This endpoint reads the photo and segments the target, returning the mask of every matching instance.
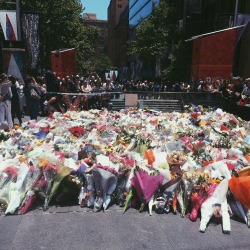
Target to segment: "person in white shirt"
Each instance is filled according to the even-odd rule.
[[[11,83],[8,79],[7,75],[4,73],[2,73],[0,79],[0,91],[2,88],[1,84],[8,84],[8,81],[10,85],[8,91],[4,93],[3,94],[1,90],[0,93],[0,124],[5,122],[5,117],[8,124],[9,128],[13,128],[13,124],[11,112],[11,100],[12,96],[11,87]]]

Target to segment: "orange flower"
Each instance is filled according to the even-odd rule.
[[[40,161],[39,165],[40,167],[44,167],[49,163],[47,159],[45,158],[41,158]]]
[[[245,154],[245,158],[249,163],[250,161],[250,155],[249,154]]]
[[[23,156],[20,156],[22,157],[19,157],[19,161],[22,163],[27,163],[27,159]]]

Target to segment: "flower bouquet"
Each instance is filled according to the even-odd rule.
[[[218,185],[218,184],[215,183],[211,184],[204,183],[200,185],[196,185],[193,190],[190,198],[192,205],[192,209],[190,214],[189,217],[191,221],[196,221],[196,220],[198,216],[198,211],[202,204],[203,203],[212,195]]]
[[[58,171],[58,174],[55,173],[54,181],[53,182],[53,186],[51,188],[50,195],[49,193],[48,203],[56,196],[58,189],[61,183],[66,176],[68,176],[71,170],[70,168],[63,165],[61,165]],[[57,171],[56,169],[55,171]]]
[[[16,168],[9,166],[4,169],[0,175],[0,190],[3,190],[9,183],[11,181],[15,182],[17,177],[18,173],[16,169]]]
[[[106,210],[111,200],[111,196],[115,189],[117,184],[118,173],[115,169],[105,166],[100,165],[102,164],[97,164],[93,169],[93,176],[96,192],[96,198],[94,204],[94,212],[99,212],[102,208],[103,206],[104,210]]]
[[[191,191],[195,184],[197,183],[198,179],[198,175],[194,172],[184,172],[183,176],[182,174],[182,179],[181,188],[178,192],[182,195],[178,197],[180,199],[178,199],[181,209],[181,216],[184,217],[185,217],[186,212],[188,205],[189,200],[191,195]]]
[[[45,178],[46,182],[45,195],[45,202],[44,200],[43,210],[47,210],[48,208],[49,198],[51,191],[53,183],[53,182],[55,178],[58,174],[58,169],[55,165],[49,164],[48,164],[44,167],[43,172],[43,174]]]
[[[93,207],[94,205],[95,198],[94,197],[94,187],[93,174],[91,173],[86,173],[84,174],[85,180],[85,185],[82,187],[81,188],[80,193],[78,199],[78,204],[82,207]]]
[[[17,179],[18,173],[16,168],[9,166],[10,167],[6,167],[0,175],[0,203],[7,207],[10,199],[10,192],[13,187],[13,185],[15,185]]]
[[[173,151],[167,155],[167,161],[170,166],[174,165],[178,165],[180,166],[184,164],[187,160],[187,156],[183,153],[180,151]]]
[[[24,182],[27,176],[28,170],[29,172],[29,167],[24,163],[22,163],[19,168],[16,184],[12,186],[14,187],[9,189],[9,197],[8,206],[5,212],[5,214],[11,213],[12,214],[13,214],[20,204],[22,194],[25,193],[26,190],[25,189]]]
[[[135,176],[131,179],[131,182],[136,191],[137,194],[141,202],[140,212],[142,212],[143,211],[145,206],[150,200],[153,196],[155,192],[161,185],[164,178],[164,176],[160,174],[158,175],[150,175],[145,171],[143,171],[139,170],[135,172]]]
[[[160,188],[161,193],[158,193],[158,197],[156,199],[154,203],[156,206],[156,212],[159,213],[165,213],[163,212],[169,213],[171,207],[173,208],[173,212],[176,213],[177,207],[177,189],[179,185],[181,180],[181,176],[176,176],[169,180],[165,183]]]
[[[228,211],[227,195],[228,187],[228,179],[223,179],[220,183],[215,189],[215,190],[211,196],[202,203],[201,208],[201,218],[199,231],[203,233],[205,232],[207,225],[209,221],[213,215],[216,217],[221,217],[222,219],[222,223],[223,233],[228,234],[230,233],[231,229],[229,212]]]

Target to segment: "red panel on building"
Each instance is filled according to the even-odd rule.
[[[191,77],[196,80],[201,79],[205,79],[206,77],[219,78],[227,78],[231,76],[233,64],[235,47],[237,35],[237,29],[230,29],[216,33],[209,34],[197,37],[193,41],[192,62],[192,66]]]
[[[66,50],[52,51],[51,54],[51,69],[54,73],[55,71],[59,77],[64,77],[68,75],[70,76],[76,74],[76,50],[74,49],[64,49]]]

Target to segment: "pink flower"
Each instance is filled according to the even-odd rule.
[[[235,169],[235,165],[233,163],[227,162],[226,163],[226,164],[229,170],[234,170]]]
[[[17,177],[18,173],[16,169],[13,167],[9,166],[7,167],[2,171],[5,173],[11,176],[11,178],[13,178]]]
[[[113,168],[111,168],[107,166],[102,166],[101,164],[97,164],[95,167],[102,169],[114,174],[114,175],[119,176],[119,173]]]

